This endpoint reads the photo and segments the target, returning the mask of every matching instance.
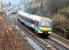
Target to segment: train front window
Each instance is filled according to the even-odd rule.
[[[41,27],[47,27],[45,26],[50,27],[52,26],[52,23],[48,21],[44,21],[46,22],[39,22],[38,26]]]
[[[52,22],[48,21],[46,22],[46,26],[51,27],[52,26]]]

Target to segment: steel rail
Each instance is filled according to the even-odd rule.
[[[49,37],[49,39],[43,39],[46,41],[58,50],[69,50],[69,49],[61,45],[53,40],[52,41]]]
[[[30,35],[29,35],[27,31],[26,33],[26,28],[22,25],[19,23],[19,24],[22,29],[21,29],[25,34],[27,36],[30,38],[36,43],[44,50],[49,50],[47,48],[34,38]]]

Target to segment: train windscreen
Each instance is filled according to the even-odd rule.
[[[44,21],[46,22],[39,22],[38,25],[40,27],[51,27],[52,25],[53,24],[49,21]]]

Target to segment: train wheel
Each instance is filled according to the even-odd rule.
[[[45,33],[43,33],[43,37],[48,39],[48,36],[51,35],[47,33],[49,32]]]

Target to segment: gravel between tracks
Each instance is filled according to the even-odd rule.
[[[55,34],[51,34],[49,37],[55,41],[69,49],[69,41],[65,40],[62,38],[61,38]]]

